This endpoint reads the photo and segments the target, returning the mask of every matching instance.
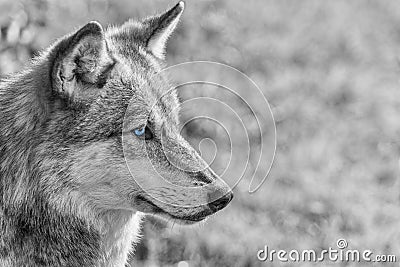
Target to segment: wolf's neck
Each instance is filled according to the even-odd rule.
[[[46,100],[51,93],[50,86],[48,79],[48,67],[46,63],[34,64],[30,70],[23,71],[7,79],[0,81],[0,123],[1,127],[0,134],[0,176],[3,182],[0,186],[4,191],[2,196],[5,203],[13,203],[22,193],[20,189],[26,188],[30,182],[36,180],[37,173],[35,169],[36,163],[35,151],[41,137],[40,131],[42,125],[46,123],[49,109],[49,106]],[[5,190],[8,188],[14,188],[14,190]]]
[[[129,254],[133,249],[133,244],[139,239],[140,224],[142,215],[138,213],[123,211],[106,212],[98,217],[98,223],[88,222],[70,214],[64,214],[37,202],[37,208],[28,212],[20,209],[16,210],[6,209],[5,212],[15,215],[11,221],[8,217],[0,217],[0,223],[5,226],[0,237],[0,243],[8,243],[11,247],[5,249],[5,259],[0,254],[0,266],[34,266],[40,265],[51,266],[106,266],[121,267],[125,266]],[[10,264],[4,265],[4,261]],[[12,243],[9,238],[13,239]]]
[[[119,267],[123,267],[126,265],[129,254],[134,252],[134,245],[139,241],[140,237],[141,224],[144,214],[137,212],[125,210],[106,210],[101,212],[97,209],[91,209],[90,204],[82,206],[70,204],[78,201],[76,199],[72,199],[63,203],[62,200],[58,200],[58,205],[62,206],[61,213],[67,213],[82,221],[94,231],[96,238],[91,239],[92,245],[97,248],[93,252],[95,256],[95,266],[104,267],[112,266]],[[81,197],[81,202],[86,202]],[[54,203],[57,199],[52,199]],[[79,243],[75,245],[79,248]],[[79,233],[79,227],[77,230]],[[72,193],[69,194],[71,197]]]
[[[126,211],[117,211],[115,212],[109,212],[105,215],[103,217],[104,226],[100,234],[101,239],[100,258],[101,256],[100,266],[125,266],[129,254],[134,251],[134,244],[139,240],[140,234],[140,226],[143,215],[138,212],[134,213]]]

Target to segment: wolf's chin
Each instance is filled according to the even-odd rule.
[[[168,213],[153,213],[155,214],[150,214],[152,215],[168,222],[172,222],[180,225],[192,225],[204,222],[206,221],[208,217],[207,216],[202,218],[198,220],[192,220],[179,218]]]
[[[161,208],[155,204],[151,201],[142,196],[136,197],[136,202],[138,205],[138,211],[145,213],[150,214],[168,221],[173,221],[176,223],[183,225],[191,225],[205,220],[208,216],[212,214],[212,212],[207,210],[196,214],[183,216],[178,216],[170,213]]]

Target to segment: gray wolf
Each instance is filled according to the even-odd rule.
[[[128,255],[137,241],[143,214],[151,214],[187,224],[198,222],[226,206],[233,197],[230,189],[206,164],[197,153],[180,135],[178,112],[179,102],[175,91],[165,94],[170,87],[167,77],[156,75],[162,69],[166,42],[176,27],[184,9],[184,3],[180,2],[171,9],[161,14],[138,21],[131,20],[118,27],[114,26],[104,30],[98,22],[90,22],[76,31],[61,38],[35,58],[24,71],[3,79],[0,84],[0,266],[125,266]],[[127,112],[128,105],[132,106],[131,112]]]

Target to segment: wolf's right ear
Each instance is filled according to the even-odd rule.
[[[56,52],[52,72],[52,82],[54,91],[69,99],[73,99],[85,93],[84,91],[90,87],[94,87],[99,84],[103,72],[114,62],[109,55],[102,26],[97,22],[90,22],[74,33],[61,40],[55,47]]]
[[[185,7],[185,2],[181,1],[169,10],[164,13],[157,16],[152,17],[148,18],[142,22],[143,26],[146,30],[148,32],[148,36],[145,36],[146,40],[146,49],[150,52],[156,57],[162,60],[165,58],[165,50],[166,44],[169,38],[172,34],[176,28]]]

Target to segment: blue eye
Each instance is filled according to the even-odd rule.
[[[135,135],[140,137],[141,136],[145,134],[145,131],[146,127],[141,127],[143,128],[135,129],[134,132]]]
[[[150,128],[146,126],[142,126],[144,127],[138,128],[133,130],[133,134],[137,137],[141,138],[139,139],[149,140],[153,138],[153,134]]]

